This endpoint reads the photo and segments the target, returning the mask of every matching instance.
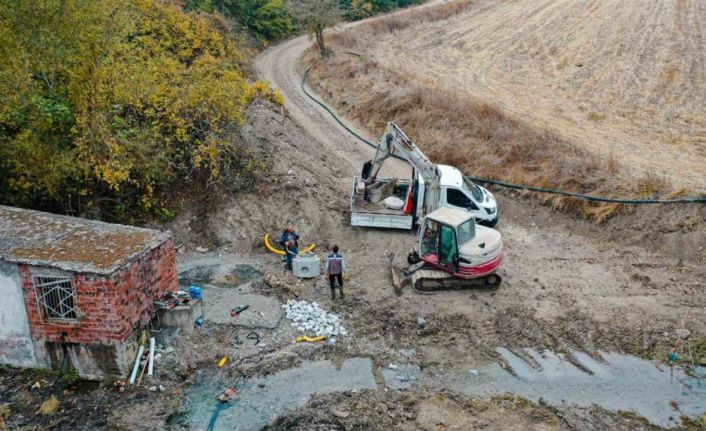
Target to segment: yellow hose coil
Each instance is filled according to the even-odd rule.
[[[278,249],[271,245],[269,239],[269,234],[267,233],[264,237],[264,243],[266,248],[272,253],[284,256],[286,251]],[[300,253],[307,253],[312,251],[316,248],[316,244],[310,244],[309,246],[300,251]]]

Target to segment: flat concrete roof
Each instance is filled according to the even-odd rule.
[[[443,221],[451,226],[456,227],[465,222],[473,219],[472,213],[458,209],[454,208],[446,207],[442,207],[437,209],[431,213],[426,216],[429,218],[435,220]]]
[[[107,275],[111,274],[130,261],[146,252],[159,246],[171,238],[171,232],[108,223],[5,206],[0,206],[0,260],[39,266],[46,266],[75,272]]]

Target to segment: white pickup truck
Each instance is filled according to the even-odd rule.
[[[364,184],[360,176],[355,177],[351,199],[351,224],[355,226],[402,229],[412,229],[425,215],[426,183],[423,176],[415,169],[412,174],[414,178],[400,179],[381,177],[376,178],[376,183],[388,183],[395,180],[392,195],[406,201],[408,197],[408,189],[412,186],[411,197],[412,202],[411,211],[404,213],[404,208],[396,209],[386,207],[383,200],[373,203],[365,201],[364,197],[365,193]],[[437,165],[440,176],[440,190],[438,202],[434,207],[451,207],[471,212],[479,223],[492,227],[496,225],[498,220],[498,211],[496,202],[493,194],[483,187],[476,184],[462,174],[457,168],[446,165]]]

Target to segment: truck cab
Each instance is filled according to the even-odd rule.
[[[449,207],[471,212],[479,223],[491,227],[495,226],[498,221],[498,213],[497,204],[492,193],[483,187],[476,184],[454,167],[446,165],[437,165],[441,173],[441,198],[440,207]]]

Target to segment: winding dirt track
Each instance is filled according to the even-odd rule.
[[[462,315],[462,333],[466,335],[471,324],[475,346],[459,344],[419,346],[425,357],[451,367],[464,366],[480,345],[492,346],[514,344],[538,343],[564,345],[578,344],[606,349],[625,350],[624,336],[634,338],[650,332],[671,339],[680,317],[702,315],[706,300],[703,285],[704,269],[695,262],[682,262],[681,257],[648,250],[641,244],[627,245],[596,226],[554,213],[550,210],[500,196],[502,219],[499,227],[505,238],[507,257],[501,272],[504,282],[498,292],[490,295],[486,293],[446,292],[428,300],[410,292],[400,297],[394,296],[389,287],[387,262],[384,256],[389,249],[404,254],[414,241],[410,233],[351,228],[343,225],[335,231],[336,239],[346,245],[347,259],[354,264],[353,275],[362,289],[355,293],[375,305],[374,309],[358,315],[357,327],[380,328],[374,316],[389,319],[393,314],[406,321],[420,314],[456,322]],[[347,194],[351,177],[372,154],[372,149],[357,141],[303,94],[300,87],[302,72],[300,59],[310,42],[306,37],[299,37],[270,48],[256,59],[256,67],[261,79],[269,81],[283,92],[289,113],[312,137],[311,151],[313,160],[321,152],[329,152],[350,163],[334,168],[335,175],[326,186]],[[706,336],[706,321],[699,317],[688,326],[695,336]],[[600,340],[591,340],[595,330],[602,334]]]
[[[300,84],[302,77],[300,60],[310,43],[308,36],[301,36],[275,46],[269,49],[256,58],[255,64],[259,77],[270,82],[284,94],[286,102],[286,107],[291,117],[305,129],[313,138],[317,139],[334,153],[349,160],[352,165],[359,166],[370,156],[371,152],[366,145],[361,143],[339,125],[332,121],[329,114],[309,100],[301,89]],[[360,135],[369,137],[366,132]]]
[[[373,155],[372,149],[355,138],[346,130],[334,121],[325,110],[311,102],[303,92],[300,85],[303,73],[300,61],[304,53],[311,43],[310,37],[303,35],[274,46],[259,55],[255,61],[255,67],[260,78],[270,82],[282,91],[286,100],[286,106],[291,116],[313,137],[319,140],[337,155],[349,160],[356,170]],[[339,25],[335,31],[341,30],[384,17],[374,17],[367,20]],[[403,167],[393,161],[391,169],[386,166],[386,172],[399,172]],[[433,0],[416,8],[432,7],[437,4],[444,2],[444,0]],[[366,131],[355,130],[358,134],[374,141],[373,137]],[[405,14],[408,10],[404,10],[396,13]]]

